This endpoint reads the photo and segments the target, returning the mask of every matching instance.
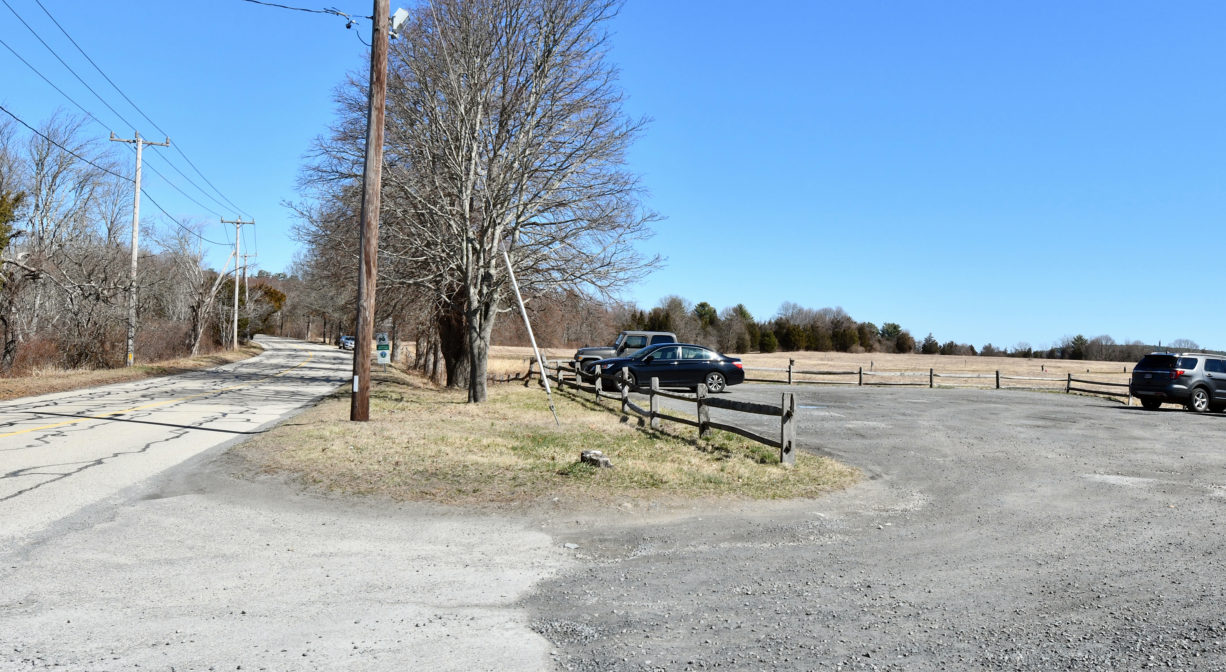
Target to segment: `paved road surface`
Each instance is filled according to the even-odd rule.
[[[531,630],[520,602],[533,585],[568,565],[570,553],[527,520],[461,514],[435,507],[401,506],[373,499],[347,501],[303,493],[300,485],[258,474],[224,449],[349,379],[352,357],[333,348],[269,339],[267,354],[220,370],[15,403],[0,408],[0,520],[0,670],[172,671],[242,670],[400,672],[404,670],[537,671],[552,667],[549,642]]]
[[[267,352],[254,358],[206,371],[24,399],[0,404],[0,549],[23,538],[202,453],[257,433],[342,384],[351,374],[352,358],[335,348],[270,337],[259,337]]]

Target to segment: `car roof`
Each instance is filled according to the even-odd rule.
[[[651,344],[642,350],[653,350],[671,346],[681,346],[696,347],[719,353],[717,349],[702,345],[689,343],[671,342],[672,343]]]

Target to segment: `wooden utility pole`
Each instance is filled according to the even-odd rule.
[[[137,131],[133,139],[120,139],[112,132],[110,136],[111,141],[135,144],[136,150],[136,158],[134,182],[134,201],[132,223],[130,276],[128,290],[127,351],[126,366],[130,367],[134,365],[134,352],[136,321],[136,298],[139,231],[139,214],[141,187],[142,149],[144,145],[167,147],[171,143],[167,137],[164,143],[156,143],[143,140]]]
[[[244,221],[240,218],[234,220],[220,220],[224,224],[234,224],[236,233],[235,242],[235,268],[234,279],[233,316],[231,349],[237,349],[238,341],[238,308],[239,286],[239,266],[243,258],[240,253],[241,233],[241,225],[254,225],[254,220],[248,221]]]
[[[369,419],[370,375],[375,306],[375,292],[377,273],[378,221],[380,209],[381,175],[384,134],[384,120],[388,62],[390,0],[375,0],[373,8],[367,131],[361,214],[360,251],[353,374],[353,393],[351,397],[351,421],[365,421]]]
[[[248,325],[245,335],[249,340],[251,336],[250,331],[251,309],[249,289],[248,268],[248,259],[257,255],[247,253],[242,255],[243,262],[242,269],[243,297],[243,302],[248,315]]]

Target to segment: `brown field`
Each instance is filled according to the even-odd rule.
[[[1063,390],[1067,375],[1114,383],[1128,383],[1131,364],[1116,362],[999,357],[924,355],[919,354],[814,352],[805,351],[767,354],[753,353],[741,355],[748,378],[784,382],[787,378],[786,370],[790,360],[795,360],[793,381],[856,385],[862,368],[865,383],[886,384],[894,383],[927,384],[929,369],[935,372],[934,384],[938,387],[995,387],[995,373],[1000,371],[1002,387]],[[497,346],[491,348],[490,372],[499,375],[524,374],[533,351],[527,347]],[[574,349],[552,348],[542,352],[548,358],[568,361],[574,354]],[[800,373],[804,371],[845,372],[844,375],[820,375]],[[917,375],[871,375],[908,373]],[[1104,388],[1123,392],[1123,388]]]

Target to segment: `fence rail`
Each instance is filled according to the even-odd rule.
[[[608,395],[604,383],[611,383],[618,392],[622,414],[633,413],[649,423],[652,429],[659,429],[661,419],[698,428],[700,437],[705,438],[712,429],[729,432],[780,450],[779,458],[782,465],[789,466],[795,463],[795,428],[796,406],[793,392],[782,393],[780,406],[711,397],[705,384],[698,384],[694,395],[662,391],[657,378],[652,378],[647,389],[648,408],[644,409],[632,400],[625,369],[617,376],[603,374],[598,367],[594,375],[584,374],[576,369],[573,362],[546,362],[548,378],[556,382],[558,388],[593,393],[597,402]],[[737,425],[710,420],[711,407],[740,413],[780,417],[780,430],[777,439],[765,436]],[[696,404],[695,419],[664,413],[660,406],[661,398]]]
[[[1125,398],[1131,399],[1131,392],[1126,393],[1076,387],[1072,383],[1092,384],[1097,386],[1130,388],[1130,383],[1120,383],[1074,378],[1071,373],[1067,375],[1066,384],[1066,393],[1070,393],[1074,391],[1091,394]]]
[[[939,379],[948,379],[952,387],[954,381],[992,380],[995,389],[1044,390],[1056,390],[1063,386],[1065,393],[1078,392],[1114,397],[1130,398],[1129,394],[1105,390],[1072,386],[1074,382],[1103,387],[1129,387],[1128,383],[1073,378],[1071,373],[1064,377],[1009,375],[998,370],[991,373],[961,373],[957,372],[941,373],[932,368],[927,371],[867,371],[860,367],[855,370],[810,370],[797,368],[794,360],[789,360],[788,368],[743,367],[747,373],[746,382],[794,385],[906,386],[935,388]],[[783,373],[786,378],[753,377],[749,372]],[[800,376],[845,377],[854,377],[854,380],[825,380],[805,379]],[[1023,385],[1007,385],[1012,381],[1031,383],[1050,383],[1045,386]],[[1118,372],[1098,371],[1102,375],[1123,374],[1127,371]],[[962,387],[979,387],[972,385],[965,385]]]

